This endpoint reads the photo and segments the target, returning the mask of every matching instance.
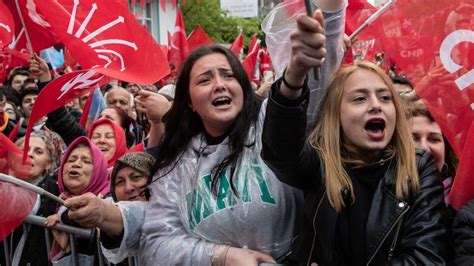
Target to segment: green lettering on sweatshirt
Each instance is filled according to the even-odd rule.
[[[232,190],[228,179],[224,173],[220,173],[217,194],[216,198],[213,196],[211,190],[211,175],[205,175],[200,180],[200,184],[191,191],[186,194],[186,200],[187,210],[189,214],[188,221],[190,229],[192,230],[205,219],[216,212],[233,206],[237,204],[237,199]],[[252,197],[250,191],[250,186],[251,186],[249,178],[252,174],[256,177],[258,186],[260,193],[260,202],[272,204],[276,204],[276,200],[272,196],[267,182],[263,176],[263,171],[256,161],[253,165],[245,167],[241,173],[241,178],[244,178],[239,183],[237,189],[241,200],[245,203],[252,202]]]
[[[260,189],[261,195],[260,195],[262,202],[273,204],[277,204],[274,198],[271,194],[267,183],[263,176],[262,172],[262,168],[260,167],[256,161],[255,160],[253,166],[252,164],[252,168],[254,171],[255,175],[257,178],[258,184]]]

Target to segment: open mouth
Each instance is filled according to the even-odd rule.
[[[74,178],[79,176],[80,174],[78,171],[73,170],[69,171],[68,176],[69,174],[69,176]]]
[[[225,96],[223,97],[216,98],[213,102],[212,101],[213,106],[220,106],[229,105],[231,103],[231,99],[229,97]]]
[[[370,137],[374,139],[379,139],[384,137],[385,122],[383,119],[379,118],[374,118],[367,121],[364,128],[367,132],[369,136]]]

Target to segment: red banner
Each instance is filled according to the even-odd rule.
[[[59,42],[52,32],[50,23],[46,21],[44,17],[38,13],[36,2],[32,0],[5,0],[4,2],[8,7],[15,21],[15,37],[12,47],[20,51],[25,49],[28,50],[28,37],[31,42],[32,48],[36,52],[49,47]],[[19,12],[16,5],[15,1],[18,1],[18,6],[21,12]],[[22,19],[26,27],[23,26]],[[39,2],[46,2],[44,1],[36,1]]]
[[[243,49],[243,35],[241,31],[239,34],[232,44],[229,48],[230,50],[234,52],[239,59],[242,57]]]
[[[202,28],[198,25],[190,34],[187,39],[188,44],[190,52],[204,45],[210,45],[214,43],[214,42],[205,32]]]
[[[26,158],[27,147],[29,147],[29,141],[30,133],[34,124],[40,119],[51,111],[55,110],[81,95],[88,93],[98,83],[104,78],[104,75],[98,73],[92,70],[81,70],[66,74],[52,81],[40,92],[32,109],[25,136],[25,150],[23,154],[23,158]]]
[[[156,82],[169,73],[169,66],[163,63],[166,58],[159,46],[143,25],[138,24],[135,17],[126,6],[118,2],[107,0],[79,0],[75,1],[63,0],[41,1],[35,1],[41,14],[50,24],[56,34],[67,47],[71,54],[84,69],[99,67],[102,74],[125,81],[142,84],[150,84]]]
[[[0,3],[0,48],[2,48],[9,44],[10,44],[13,39],[15,30],[14,20],[7,6],[1,2]]]

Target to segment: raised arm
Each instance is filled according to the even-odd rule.
[[[301,14],[297,16],[297,27],[290,37],[292,46],[291,59],[283,76],[273,84],[271,96],[268,101],[262,140],[262,157],[281,181],[301,189],[310,189],[316,184],[312,181],[316,180],[314,174],[319,173],[320,165],[317,154],[313,148],[308,145],[306,139],[307,111],[309,92],[306,75],[316,67],[320,67],[324,61],[326,53],[323,17],[321,11],[317,10],[312,17]]]

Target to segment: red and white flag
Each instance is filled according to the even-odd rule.
[[[253,46],[253,49],[249,51],[246,58],[243,60],[242,64],[250,80],[258,85],[260,80],[260,74],[259,70],[258,65],[259,64],[258,59],[260,48],[260,40],[257,40]]]
[[[9,47],[20,51],[25,50],[30,52],[33,51],[37,52],[60,42],[51,30],[51,25],[38,11],[36,2],[46,2],[44,1],[22,0],[5,0],[4,2],[13,16],[15,23],[15,36],[13,41]],[[18,2],[19,10],[17,7],[16,2]],[[48,3],[51,1],[45,1]],[[29,46],[31,41],[31,47]]]
[[[25,136],[25,147],[23,155],[23,159],[26,159],[27,152],[29,145],[29,138],[33,126],[37,121],[50,112],[55,110],[81,95],[89,92],[97,84],[105,78],[104,75],[89,69],[87,70],[75,71],[64,75],[52,81],[40,92],[32,109]]]
[[[449,0],[431,1],[427,6],[426,1],[416,0],[398,0],[394,5],[357,36],[359,40],[369,40],[375,38],[381,42],[375,44],[376,51],[381,51],[395,63],[401,73],[407,75],[411,82],[415,85],[415,89],[439,125],[461,162],[450,194],[451,204],[458,209],[470,198],[460,195],[469,195],[474,198],[474,186],[466,186],[465,184],[474,184],[474,164],[472,160],[472,148],[468,144],[473,142],[474,134],[472,127],[474,119],[474,6],[471,0]],[[348,21],[357,21],[362,22],[375,10],[370,7],[359,11],[359,17],[348,17]],[[354,2],[362,2],[363,6],[368,6],[361,0],[350,0],[349,6]]]
[[[177,13],[175,25],[174,29],[170,32],[171,38],[171,43],[168,44],[169,48],[168,57],[169,63],[173,65],[179,74],[181,67],[189,53],[188,43],[187,41],[184,22],[181,11],[181,9],[177,6]]]
[[[13,39],[15,30],[15,26],[13,17],[10,12],[7,6],[1,2],[0,3],[0,48],[2,48],[11,43]]]
[[[125,81],[141,84],[150,84],[156,82],[169,73],[169,66],[163,63],[166,58],[159,46],[143,25],[140,25],[127,7],[118,1],[104,0],[59,0],[43,1],[35,0],[39,12],[51,26],[55,33],[68,49],[76,61],[85,69],[98,67],[97,71],[105,75]]]
[[[239,59],[242,58],[243,50],[243,45],[244,41],[243,36],[242,30],[234,41],[229,48]]]
[[[210,45],[214,43],[214,42],[205,32],[202,28],[198,25],[190,34],[187,39],[190,53],[191,52],[201,46],[206,45]]]

